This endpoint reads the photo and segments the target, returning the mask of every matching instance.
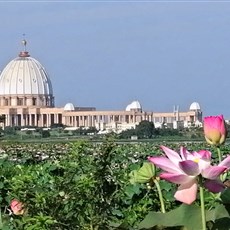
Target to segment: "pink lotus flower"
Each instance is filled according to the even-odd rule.
[[[209,144],[218,146],[224,143],[227,135],[227,133],[224,120],[223,115],[218,115],[220,116],[213,116],[205,117],[204,120],[204,132],[205,138],[206,140]]]
[[[14,214],[17,215],[23,215],[25,212],[24,204],[16,199],[13,199],[10,204],[11,209]]]
[[[190,153],[182,146],[180,150],[180,154],[164,146],[161,146],[167,157],[148,157],[148,160],[153,163],[160,168],[164,170],[164,172],[160,174],[160,178],[164,179],[168,181],[179,185],[178,189],[174,196],[177,200],[187,204],[190,204],[194,202],[196,198],[198,187],[198,178],[204,178],[204,185],[210,192],[217,193],[221,191],[225,188],[224,184],[220,181],[219,176],[230,167],[230,155],[226,158],[217,166],[211,166],[211,152],[204,150],[197,152]]]

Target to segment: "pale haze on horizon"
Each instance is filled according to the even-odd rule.
[[[70,101],[76,106],[92,106],[100,110],[122,110],[134,100],[139,100],[142,105],[144,111],[168,112],[172,111],[174,105],[179,105],[181,111],[187,111],[192,102],[198,102],[205,116],[223,114],[226,119],[230,119],[230,28],[230,2],[226,1],[161,1],[111,1],[93,1],[59,2],[55,1],[41,2],[32,1],[28,2],[0,2],[0,26],[1,30],[0,57],[0,69],[2,70],[9,61],[17,57],[18,53],[23,49],[21,42],[24,32],[27,43],[27,49],[32,57],[38,60],[48,72],[52,82],[56,106],[63,106]]]

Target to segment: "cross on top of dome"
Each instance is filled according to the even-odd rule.
[[[30,57],[29,52],[26,51],[26,48],[27,42],[24,38],[22,41],[22,45],[24,46],[24,51],[22,51],[19,53],[19,57],[29,57],[29,55]],[[23,36],[25,35],[24,33]]]
[[[24,51],[26,51],[26,46],[27,42],[24,38],[22,41],[22,43],[24,47]]]

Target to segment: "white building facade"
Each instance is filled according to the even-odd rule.
[[[153,122],[157,128],[164,126],[178,129],[181,125],[187,127],[201,124],[202,120],[202,110],[197,102],[192,103],[188,111],[184,112],[180,112],[178,108],[170,113],[166,113],[150,111],[143,111],[141,104],[137,100],[127,105],[126,109],[119,111],[98,111],[93,107],[75,107],[72,103],[68,103],[62,108],[55,107],[55,103],[51,81],[47,72],[41,63],[30,56],[28,51],[26,51],[26,41],[23,40],[24,49],[16,58],[9,62],[0,74],[0,116],[3,118],[5,126],[18,126],[22,127],[26,126],[49,127],[54,124],[62,124],[71,127],[79,128],[80,127],[95,127],[99,130],[104,130],[119,131],[136,127],[139,122],[145,120]]]

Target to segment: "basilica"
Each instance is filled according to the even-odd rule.
[[[165,127],[176,128],[183,127],[198,126],[202,125],[202,112],[199,103],[193,102],[188,109],[188,111],[183,112],[179,111],[179,106],[174,106],[173,112],[163,112],[145,111],[142,107],[139,101],[135,100],[127,105],[127,107],[119,111],[99,111],[92,107],[77,107],[69,102],[62,107],[55,107],[55,99],[53,93],[52,83],[47,72],[41,63],[34,58],[32,58],[27,50],[27,40],[22,40],[23,49],[16,58],[10,61],[1,72],[0,77],[0,111],[1,121],[1,126],[38,127],[42,127],[47,128],[54,124],[62,124],[70,129],[73,129],[94,127],[101,131],[121,131],[127,129],[134,128],[140,121],[147,120],[153,122],[155,126],[160,128]]]

